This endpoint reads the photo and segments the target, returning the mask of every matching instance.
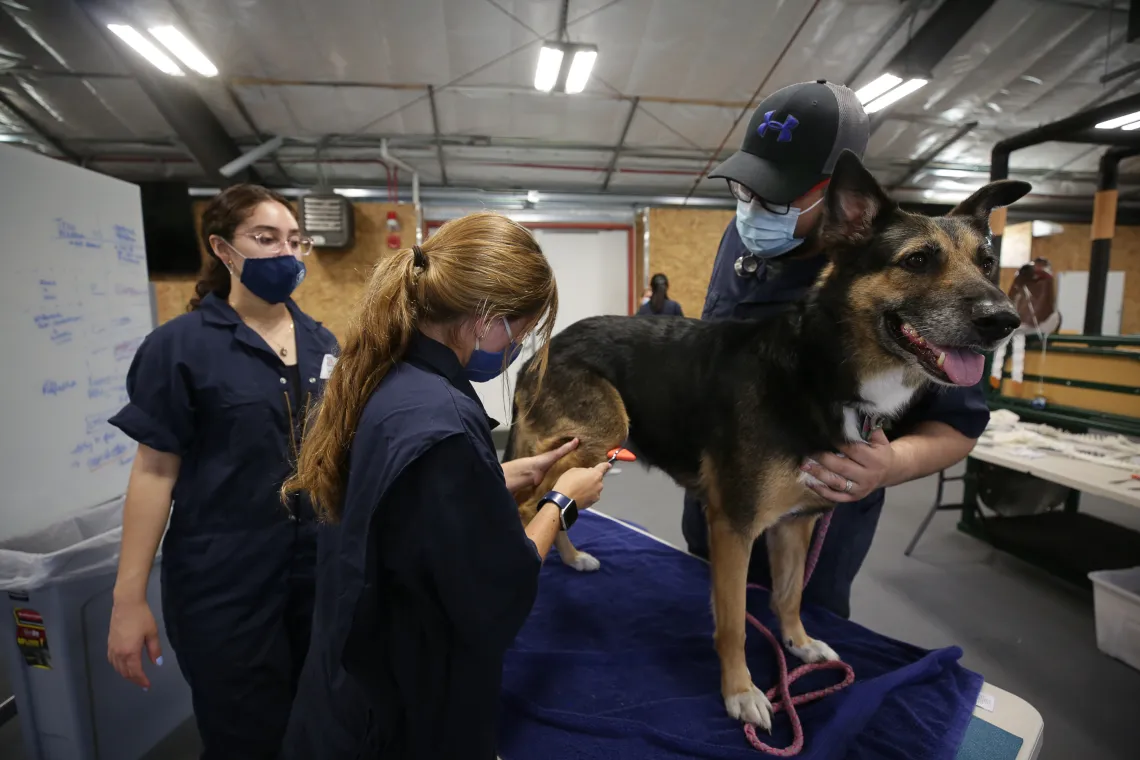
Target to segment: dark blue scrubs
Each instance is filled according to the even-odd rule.
[[[134,358],[126,381],[130,403],[109,421],[139,443],[181,457],[170,524],[164,540],[161,570],[163,611],[167,634],[193,695],[194,708],[206,758],[275,758],[308,644],[313,605],[316,529],[308,499],[295,499],[289,511],[278,492],[295,459],[296,436],[306,406],[314,404],[325,383],[319,375],[326,354],[337,355],[336,338],[290,301],[298,358],[297,372],[291,372],[272,348],[246,324],[225,301],[211,293],[196,310],[165,323],[147,336]],[[290,375],[299,378],[301,388],[290,388]]]
[[[676,316],[680,317],[684,316],[682,309],[679,303],[670,299],[666,299],[660,313],[653,311],[651,301],[642,304],[637,313],[638,316]]]
[[[769,264],[763,263],[754,277],[738,277],[734,268],[737,258],[747,253],[733,222],[729,223],[719,247],[702,315],[702,319],[763,318],[787,309],[800,300],[816,279],[824,263],[822,255],[801,259],[782,257]],[[814,573],[803,595],[804,601],[824,607],[843,617],[849,617],[851,586],[870,548],[883,505],[885,490],[879,489],[860,501],[837,505]],[[886,432],[893,439],[911,432],[917,424],[926,421],[944,422],[970,438],[978,438],[988,424],[989,414],[981,385],[968,388],[938,388],[929,390],[915,402],[911,409]],[[686,493],[682,528],[690,551],[705,558],[708,554],[707,526],[700,503],[691,493]],[[766,543],[759,540],[754,546],[749,572],[750,581],[770,587],[770,579]]]
[[[493,760],[503,657],[534,604],[541,561],[534,544],[525,534],[492,442],[489,421],[453,350],[417,334],[403,359],[385,376],[364,407],[351,447],[347,487],[340,523],[321,526],[313,636],[283,747],[284,760],[347,760],[361,758],[444,760],[455,758]]]

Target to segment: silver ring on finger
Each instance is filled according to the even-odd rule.
[[[852,489],[854,484],[850,479],[846,479],[846,483],[843,492],[846,493],[850,493]]]

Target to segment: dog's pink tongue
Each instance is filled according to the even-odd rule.
[[[981,380],[984,369],[985,356],[966,349],[938,347],[934,344],[930,344],[934,350],[944,352],[946,357],[942,369],[953,383],[960,386],[973,386]]]

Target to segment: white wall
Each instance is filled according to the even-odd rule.
[[[624,230],[540,230],[533,231],[552,267],[559,290],[559,310],[555,325],[555,333],[586,317],[607,314],[628,315],[629,282],[628,265],[628,232]],[[510,421],[511,398],[518,369],[532,352],[532,347],[527,345],[522,355],[503,378],[474,385],[489,415],[507,427]]]
[[[1062,331],[1083,333],[1089,278],[1089,271],[1062,271],[1057,274],[1057,309],[1062,317]],[[1102,327],[1102,335],[1115,336],[1121,334],[1121,327],[1125,274],[1121,271],[1110,271],[1107,280]]]

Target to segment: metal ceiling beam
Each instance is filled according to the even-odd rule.
[[[133,50],[129,49],[107,29],[107,23],[120,22],[131,17],[103,0],[73,0],[122,65],[132,76],[210,180],[225,185],[232,183],[218,172],[220,168],[241,155],[241,151],[220,121],[185,77],[173,77],[161,73]],[[252,168],[234,177],[233,181],[263,182],[261,176]]]
[[[434,154],[435,139],[430,135],[414,136],[390,134],[364,137],[325,151],[324,155],[331,159],[338,157],[370,157],[382,140],[388,140],[392,147],[414,152],[420,161]],[[612,153],[613,144],[553,143],[538,143],[527,140],[496,140],[488,142],[465,136],[445,136],[442,143],[456,147],[485,147],[521,150],[540,150],[573,153]],[[622,149],[622,158],[656,161],[674,168],[680,163],[697,163],[707,159],[707,151],[678,148],[640,148],[627,146]],[[1096,174],[1090,171],[1066,171],[1061,167],[1019,168],[1016,174],[1026,179],[1040,181],[1048,179],[1095,184]],[[132,145],[152,149],[158,148],[177,149],[169,140],[94,139],[68,140],[69,144],[80,146],[121,146],[128,151]],[[900,159],[878,159],[871,157],[865,160],[870,171],[888,176],[910,169],[912,162]],[[282,160],[312,162],[309,143],[288,141],[277,156]],[[973,171],[981,178],[988,174],[989,166],[961,162],[933,160],[923,168]],[[184,157],[185,151],[174,154],[150,152],[128,157],[135,159],[160,160],[164,158]],[[1130,174],[1121,178],[1121,185],[1140,185],[1140,174]],[[259,144],[247,138],[237,142],[244,149],[255,147]],[[105,159],[108,153],[89,154],[86,161]],[[727,148],[722,155],[726,159],[733,151]],[[463,161],[462,157],[453,157],[452,161]],[[307,151],[302,155],[296,153],[301,150]]]
[[[891,191],[908,184],[916,175],[944,151],[978,126],[978,122],[974,121],[963,124],[952,135],[918,157],[909,167],[904,175],[890,186]]]
[[[927,0],[909,0],[905,6],[901,8],[886,30],[880,36],[874,45],[870,46],[864,57],[855,68],[846,81],[849,86],[853,86],[857,80],[874,59],[890,41],[908,19],[919,11]]]
[[[81,163],[81,158],[65,146],[62,142],[40,126],[40,124],[24,111],[0,89],[0,106],[13,113],[19,120],[25,124],[30,132],[65,159],[75,163]]]
[[[693,196],[700,184],[707,174],[739,124],[749,113],[755,103],[759,102],[761,94],[769,81],[781,64],[801,32],[820,4],[820,0],[815,0],[806,12],[769,69],[754,91],[746,106],[742,108],[724,135],[719,145],[711,154],[702,170],[688,190],[687,197]]]
[[[439,163],[442,183],[445,187],[449,184],[447,173],[441,134],[435,97],[434,87],[429,84],[427,88],[429,99],[430,110],[438,163]]]
[[[1089,130],[1075,134],[1058,141],[1071,143],[1119,146],[1126,147],[1140,145],[1140,134],[1134,131],[1123,132],[1116,130]]]
[[[893,57],[884,70],[905,78],[932,78],[934,69],[950,51],[969,31],[993,5],[995,0],[944,0],[906,43]]]
[[[2,69],[2,73],[42,78],[125,80],[132,80],[132,76],[128,74],[107,72],[92,72],[68,70],[45,69],[37,67],[18,66]]]
[[[1101,76],[1099,80],[1101,84],[1105,84],[1118,78],[1135,72],[1140,71],[1140,62],[1135,62],[1120,67],[1109,72]]]
[[[1105,144],[1121,144],[1134,145],[1140,143],[1140,135],[1127,135],[1132,140],[1127,143],[1116,143],[1113,130],[1090,132],[1096,124],[1140,109],[1140,92],[1081,112],[1071,116],[1005,139],[995,145],[991,153],[991,180],[1008,178],[1009,170],[1009,156],[1013,151],[1051,141],[1090,142],[1093,135]],[[1115,137],[1127,134],[1116,130]]]
[[[234,88],[229,82],[222,80],[221,85],[231,104],[253,134],[263,145],[272,139],[261,130],[236,92]],[[170,0],[170,5],[176,18],[185,29],[193,35],[194,31],[178,0]],[[274,157],[272,161],[275,170],[281,174],[286,183],[292,184],[293,180],[279,161]],[[206,35],[206,39],[210,39],[210,35]],[[200,39],[203,35],[197,35]],[[207,53],[212,52],[206,49]],[[198,45],[202,44],[199,40]],[[216,58],[216,49],[214,53]]]
[[[232,87],[226,86],[225,91],[232,104],[253,134],[260,140],[265,142],[269,139],[256,123],[246,107]],[[294,181],[280,162],[273,156],[272,161],[274,167],[282,176],[286,183],[292,184]]]
[[[606,172],[601,188],[602,193],[607,191],[611,180],[617,166],[627,136],[636,113],[639,107],[639,100],[634,98],[620,135],[618,142],[614,148],[611,159],[607,167]]]

